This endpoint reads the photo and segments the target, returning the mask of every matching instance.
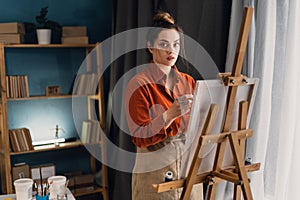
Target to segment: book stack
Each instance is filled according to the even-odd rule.
[[[29,129],[27,128],[21,128],[19,129],[13,129],[9,130],[9,136],[10,140],[11,148],[13,152],[21,152],[30,150],[34,150],[34,148],[32,144],[32,140]]]
[[[23,41],[25,33],[25,28],[23,23],[14,22],[10,22],[8,23],[0,23],[0,43],[7,44],[19,44],[23,43]]]
[[[86,44],[90,43],[88,41],[87,30],[86,26],[63,26],[62,29],[62,37],[61,39],[63,44]]]
[[[73,93],[77,95],[92,95],[96,93],[96,90],[98,85],[97,74],[95,73],[83,73],[78,75],[74,86]]]
[[[6,76],[6,84],[7,94],[7,98],[16,98],[29,97],[29,96],[28,77],[25,75],[19,75],[15,76]]]
[[[100,142],[100,138],[101,130],[99,122],[95,120],[85,120],[84,122],[83,120],[82,127],[81,137],[81,142],[84,144],[96,144]]]
[[[75,172],[65,173],[65,177],[66,175],[69,181],[68,187],[72,193],[76,195],[77,194],[87,193],[93,191],[96,187],[94,179],[95,179],[94,175],[92,174],[82,174],[82,172],[80,171]]]
[[[85,175],[75,176],[74,178],[75,194],[79,194],[86,193],[93,191],[95,189],[94,184],[94,175],[90,174],[83,174]]]

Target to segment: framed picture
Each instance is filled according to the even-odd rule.
[[[46,96],[53,96],[61,94],[60,93],[60,87],[58,86],[47,86],[46,89]]]

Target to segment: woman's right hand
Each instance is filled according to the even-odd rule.
[[[188,95],[184,95],[177,98],[168,110],[164,113],[165,125],[166,129],[177,117],[179,117],[189,112],[191,107],[191,104],[193,99],[193,95],[191,94],[186,94]]]

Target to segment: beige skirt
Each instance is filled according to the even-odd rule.
[[[183,140],[181,136],[177,136],[171,137],[166,141],[157,145],[159,148],[152,147],[150,148],[137,148],[137,154],[134,172],[132,176],[132,200],[179,200],[181,195],[182,189],[178,189],[172,190],[166,192],[158,193],[153,189],[152,184],[157,184],[165,182],[165,177],[167,172],[169,171],[173,172],[173,180],[176,180],[180,178],[181,162],[181,158],[184,148],[184,138]],[[197,184],[193,186],[193,189],[189,200],[203,200],[203,184]]]

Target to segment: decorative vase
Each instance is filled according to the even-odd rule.
[[[50,44],[51,40],[51,29],[37,29],[36,32],[37,30],[37,34],[38,44]]]

